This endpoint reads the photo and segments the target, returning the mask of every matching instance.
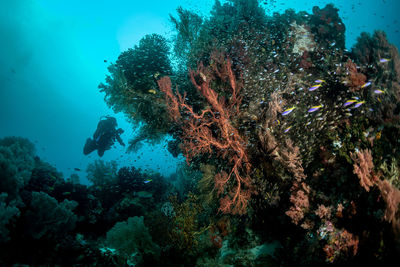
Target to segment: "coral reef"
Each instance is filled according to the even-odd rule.
[[[170,16],[175,31],[170,52],[165,38],[156,34],[146,36],[133,48],[121,53],[116,63],[109,66],[110,73],[99,87],[108,105],[128,116],[139,133],[130,143],[134,151],[144,139],[155,143],[167,134],[172,137],[167,149],[175,156],[182,154],[187,162],[167,179],[156,173],[145,172],[130,166],[118,166],[118,162],[95,161],[87,167],[89,185],[80,185],[73,176],[65,180],[56,169],[35,156],[33,146],[27,139],[12,137],[0,139],[0,264],[110,266],[336,266],[387,265],[398,257],[400,243],[400,186],[399,177],[400,139],[400,58],[397,48],[390,44],[383,32],[363,33],[351,50],[345,49],[345,27],[335,6],[314,7],[311,14],[289,10],[269,17],[257,0],[230,0],[223,3],[216,0],[209,17],[202,17],[193,11],[178,8],[176,17]]]

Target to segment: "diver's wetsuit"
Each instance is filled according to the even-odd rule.
[[[98,124],[95,132],[93,135],[93,139],[88,138],[85,145],[84,150],[84,154],[87,155],[97,149],[98,154],[101,158],[106,150],[109,150],[116,140],[123,146],[125,146],[120,136],[123,132],[122,128],[116,129],[117,125],[116,119],[113,117],[107,116],[102,118]]]

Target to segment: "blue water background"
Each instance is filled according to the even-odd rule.
[[[184,1],[172,0],[167,1],[117,0],[113,1],[49,0],[16,0],[3,2],[0,13],[0,137],[13,135],[27,137],[36,144],[37,154],[44,160],[52,164],[67,177],[77,168],[83,169],[79,174],[83,183],[86,179],[84,171],[88,163],[99,158],[94,152],[89,156],[84,156],[82,151],[86,138],[93,134],[100,116],[113,113],[106,105],[103,100],[104,95],[97,89],[98,84],[104,80],[108,64],[115,61],[121,52],[135,45],[145,34],[158,33],[168,37],[173,33],[169,19],[169,14],[176,14],[175,9],[180,5],[207,16],[215,0]],[[305,1],[283,0],[281,1],[266,1],[268,14],[275,12],[282,12],[288,8],[312,13],[312,6],[317,5],[322,8],[328,3],[334,3],[340,10],[340,14],[346,26],[346,46],[350,49],[362,31],[371,32],[377,29],[383,30],[387,33],[389,41],[400,47],[399,20],[400,0],[375,0]],[[177,163],[183,161],[182,157],[176,159],[169,155],[164,143],[154,146],[147,144],[135,154],[126,154],[121,146],[117,146],[103,156],[103,160],[117,160],[120,167],[129,165],[157,171],[167,176],[176,171]],[[126,144],[134,132],[122,114],[116,114],[120,126],[126,130],[122,137]]]

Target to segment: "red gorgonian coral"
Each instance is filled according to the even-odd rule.
[[[160,88],[165,94],[168,110],[173,120],[182,124],[182,149],[188,162],[196,155],[207,153],[211,154],[215,151],[222,159],[228,159],[232,167],[229,172],[222,171],[215,176],[215,186],[219,195],[224,195],[220,202],[220,209],[223,213],[242,214],[246,213],[248,201],[253,192],[251,179],[249,175],[250,171],[250,166],[245,145],[245,141],[231,122],[231,116],[238,113],[241,99],[239,95],[241,85],[237,83],[236,78],[232,69],[232,64],[230,59],[224,59],[220,53],[213,53],[212,58],[215,63],[211,67],[206,67],[201,63],[198,65],[197,70],[190,70],[190,79],[195,87],[207,101],[210,106],[197,113],[193,109],[185,100],[186,94],[182,96],[178,91],[174,94],[171,88],[171,82],[169,77],[163,77],[157,82]],[[230,91],[230,97],[227,103],[216,91],[211,88],[210,83],[216,79],[220,79],[221,81],[230,84],[223,89]],[[186,113],[186,118],[181,120],[181,113],[180,112]]]

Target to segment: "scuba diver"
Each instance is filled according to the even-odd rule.
[[[113,144],[114,144],[116,139],[120,144],[120,145],[125,146],[125,145],[120,136],[124,131],[122,128],[116,129],[117,125],[117,122],[115,118],[110,116],[102,116],[98,124],[95,132],[93,135],[93,139],[89,138],[86,141],[83,152],[85,156],[97,149],[97,152],[100,157],[102,157],[105,151],[110,149]]]

